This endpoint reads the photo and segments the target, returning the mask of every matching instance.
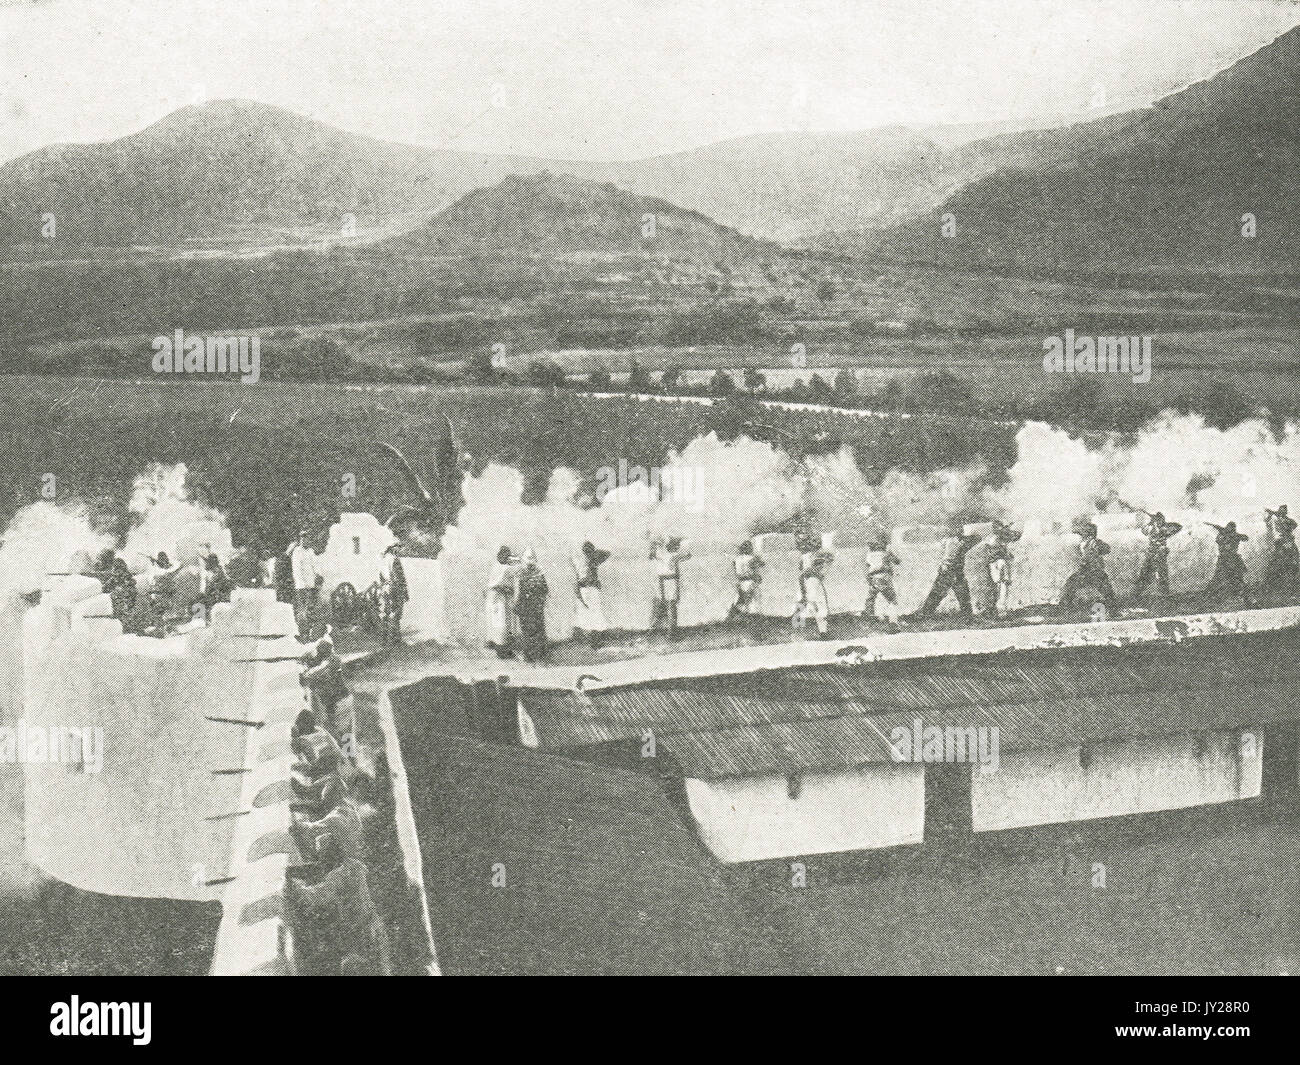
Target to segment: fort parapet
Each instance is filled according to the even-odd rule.
[[[435,561],[409,560],[432,572],[422,575],[421,592],[413,591],[412,606],[426,618],[425,633],[440,642],[474,646],[483,640],[486,589],[497,545],[451,542]],[[1021,539],[1010,546],[1013,557],[1010,610],[1056,602],[1078,562],[1080,537],[1063,526],[1029,523]],[[641,545],[598,544],[613,553],[600,569],[604,613],[611,628],[632,632],[648,629],[657,587],[654,568]],[[737,595],[731,545],[688,544],[693,556],[683,563],[678,623],[686,627],[723,622]],[[935,525],[895,529],[889,546],[902,561],[894,573],[900,612],[913,611],[922,603],[938,570],[943,530]],[[754,536],[755,551],[765,564],[757,601],[760,615],[789,618],[799,597],[800,554],[793,535],[776,533]],[[1192,511],[1167,515],[1186,527],[1170,541],[1169,567],[1172,593],[1196,592],[1210,583],[1217,555],[1214,534],[1202,513]],[[867,544],[860,536],[828,531],[822,541],[835,555],[825,583],[832,614],[861,612],[867,599]],[[565,640],[572,634],[576,590],[569,552],[543,543],[534,545],[510,544],[514,550],[533,545],[550,590],[546,609],[547,633],[552,640]],[[1148,546],[1135,514],[1097,515],[1100,536],[1112,547],[1106,565],[1116,590],[1124,596],[1137,577]],[[966,572],[974,597],[992,596],[987,551],[980,543],[967,556]],[[1262,520],[1241,523],[1242,532],[1250,537],[1242,553],[1251,574],[1262,573],[1267,536]],[[967,531],[986,534],[991,527],[973,524]],[[956,609],[951,597],[942,610]],[[417,594],[433,597],[420,603]]]
[[[102,764],[95,773],[76,763],[26,764],[25,817],[27,860],[45,873],[82,890],[115,895],[221,902],[224,909],[213,970],[222,972],[283,971],[285,936],[281,898],[286,867],[295,849],[289,833],[289,728],[306,699],[298,681],[300,647],[290,605],[276,602],[272,591],[238,590],[231,603],[214,606],[207,627],[164,639],[123,634],[96,579],[55,577],[23,621],[23,719],[27,728],[99,729],[103,737]]]

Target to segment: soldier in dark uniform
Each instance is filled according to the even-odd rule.
[[[1216,541],[1218,552],[1215,569],[1210,583],[1205,590],[1205,594],[1217,597],[1240,598],[1246,608],[1252,605],[1245,583],[1246,566],[1239,552],[1240,545],[1248,540],[1247,536],[1239,533],[1235,522],[1231,521],[1224,526],[1206,523],[1216,529]]]
[[[1109,545],[1099,539],[1097,526],[1089,521],[1081,527],[1080,562],[1078,569],[1068,578],[1063,588],[1060,605],[1068,609],[1085,589],[1091,589],[1097,594],[1108,613],[1113,613],[1117,605],[1112,585],[1105,570],[1104,557],[1110,550]]]
[[[327,635],[318,641],[314,649],[304,656],[305,667],[299,681],[310,690],[315,718],[331,730],[337,730],[339,723],[336,718],[338,704],[349,695],[343,676],[341,660],[335,652],[332,639]]]
[[[1294,594],[1300,584],[1300,560],[1295,539],[1296,521],[1289,517],[1287,504],[1283,504],[1275,510],[1265,510],[1267,526],[1273,543],[1264,578],[1264,589],[1267,594],[1286,596]]]
[[[107,576],[102,582],[103,591],[109,595],[112,603],[113,617],[120,619],[126,619],[134,607],[137,594],[136,582],[126,562],[121,558],[113,557],[109,563]]]
[[[233,589],[232,583],[222,568],[217,554],[208,554],[203,561],[203,589],[196,601],[209,611],[218,603],[229,602]]]
[[[545,606],[549,591],[547,580],[538,564],[535,552],[530,548],[523,554],[523,565],[518,578],[518,591],[514,611],[519,620],[520,638],[520,650],[526,662],[540,662],[546,659],[548,649],[545,625]]]
[[[969,619],[972,615],[971,595],[965,572],[965,563],[968,552],[981,538],[977,535],[965,535],[964,523],[957,519],[947,522],[947,534],[942,541],[942,552],[939,570],[928,596],[920,608],[907,619],[919,619],[932,616],[950,590],[956,597],[962,614]]]
[[[335,975],[339,973],[377,975],[391,975],[390,950],[386,932],[374,903],[368,881],[368,871],[364,860],[347,852],[334,831],[323,831],[314,841],[315,872],[325,871],[315,882],[306,883],[292,872],[286,881],[285,902],[297,940],[295,953],[304,961],[303,970],[310,975]]]
[[[401,624],[404,608],[409,599],[409,592],[403,565],[397,543],[386,548],[384,555],[390,559],[382,579],[386,590],[388,604],[386,617],[382,619],[384,630],[382,635],[386,643],[400,643]]]
[[[1143,530],[1148,539],[1148,548],[1134,588],[1134,598],[1141,596],[1154,578],[1156,583],[1158,595],[1169,596],[1168,549],[1168,540],[1183,528],[1179,523],[1166,521],[1162,512],[1151,514]]]

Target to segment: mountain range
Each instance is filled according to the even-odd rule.
[[[65,244],[176,246],[212,243],[269,244],[327,237],[388,238],[385,246],[443,254],[499,249],[528,254],[623,251],[630,231],[643,252],[700,256],[716,246],[737,250],[747,238],[967,266],[1002,262],[1033,266],[1296,263],[1300,145],[1300,27],[1227,69],[1151,105],[1049,128],[887,127],[862,132],[758,134],[634,162],[565,161],[445,150],[392,143],[343,131],[267,104],[235,99],[185,107],[135,134],[100,144],[50,146],[0,165],[0,245],[38,244],[42,219],[52,213]],[[659,244],[638,237],[646,213],[655,213]]]
[[[1036,122],[928,127],[919,131],[896,126],[852,133],[763,133],[633,162],[594,162],[463,152],[399,144],[353,134],[268,104],[243,99],[185,106],[135,134],[99,144],[49,146],[0,165],[0,245],[34,243],[44,214],[54,214],[58,232],[73,244],[178,246],[203,240],[265,242],[339,229],[351,218],[362,234],[401,229],[427,219],[471,191],[515,174],[562,173],[606,183],[707,215],[720,224],[766,240],[797,244],[825,231],[879,227],[931,206],[948,192],[997,166],[1001,153],[967,147],[992,133],[1068,119],[1051,115]]]
[[[1064,128],[998,137],[966,146],[965,152],[988,152],[1000,163],[934,207],[887,231],[857,236],[856,248],[888,252],[907,258],[960,265],[1001,264],[1047,269],[1097,266],[1240,267],[1293,268],[1300,262],[1300,34],[1300,27],[1210,78],[1143,108]],[[854,236],[840,233],[841,246],[854,246]]]

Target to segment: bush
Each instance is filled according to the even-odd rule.
[[[581,322],[562,325],[555,334],[555,347],[561,349],[621,349],[635,346],[638,339],[639,327],[635,325],[610,325],[602,323],[588,323]]]
[[[539,387],[555,388],[566,384],[566,376],[563,369],[553,361],[546,359],[535,359],[528,362],[527,376],[529,384]]]
[[[629,392],[644,394],[652,391],[652,384],[649,372],[634,359],[631,363],[629,370],[627,387]]]
[[[1191,401],[1192,408],[1202,413],[1207,424],[1218,429],[1226,429],[1251,417],[1256,411],[1256,403],[1229,383],[1215,382],[1208,385],[1204,393]]]
[[[665,346],[674,347],[754,342],[765,338],[769,332],[765,313],[751,302],[719,303],[705,308],[674,315],[658,327],[658,342]]]
[[[914,408],[923,411],[956,412],[967,410],[973,405],[973,394],[970,386],[947,371],[921,373],[910,379],[906,386],[906,403]]]
[[[470,355],[466,362],[464,371],[467,378],[475,383],[486,384],[494,381],[498,375],[497,369],[494,365],[491,355],[483,351],[477,351]]]
[[[337,380],[346,377],[352,361],[351,357],[333,337],[320,335],[306,337],[289,350],[289,359],[285,369],[285,376],[296,377],[318,380]]]
[[[1094,422],[1106,399],[1101,382],[1094,378],[1072,375],[1069,381],[1051,393],[1046,404],[1053,421]]]

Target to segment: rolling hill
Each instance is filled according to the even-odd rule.
[[[620,256],[643,255],[710,262],[739,254],[752,254],[762,243],[717,223],[697,212],[686,210],[661,199],[637,195],[608,184],[570,175],[545,172],[530,176],[511,175],[491,187],[475,189],[422,226],[384,241],[382,247],[431,255]]]
[[[135,134],[99,144],[50,146],[0,165],[0,245],[37,243],[43,214],[53,213],[62,245],[154,245],[175,247],[204,242],[265,244],[337,237],[350,215],[361,238],[414,227],[473,189],[491,185],[511,174],[563,173],[617,185],[639,195],[661,198],[759,238],[797,244],[826,229],[878,227],[935,204],[954,187],[996,165],[996,158],[963,147],[986,128],[952,126],[919,131],[893,127],[850,133],[764,133],[632,162],[568,161],[450,151],[394,143],[356,135],[273,106],[245,100],[228,100],[184,107]]]
[[[1299,27],[1218,74],[1148,106],[1065,126],[1067,115],[1014,126],[886,127],[854,133],[763,133],[631,162],[566,161],[462,152],[398,144],[352,134],[270,105],[238,100],[192,105],[116,142],[48,147],[0,165],[0,245],[40,243],[41,216],[54,214],[61,245],[264,245],[348,238],[363,240],[419,229],[434,247],[459,245],[453,229],[420,227],[473,190],[494,186],[510,175],[570,175],[698,212],[719,225],[765,240],[966,266],[999,262],[1044,269],[1123,264],[1140,267],[1199,264],[1291,266],[1297,262],[1300,144],[1300,31]],[[607,249],[610,243],[579,218],[567,236],[553,222],[526,233],[522,213],[514,236],[566,244],[576,234]],[[554,178],[499,193],[536,191],[549,197],[547,210],[564,208],[564,191]],[[938,220],[950,212],[957,222],[955,238],[942,237]],[[1253,238],[1241,235],[1247,213],[1257,220]],[[633,206],[608,200],[602,209],[614,215]],[[458,203],[461,222],[481,203]],[[585,210],[583,194],[567,204]]]
[[[999,167],[956,193],[921,217],[902,223],[866,246],[905,258],[958,265],[1005,264],[1038,269],[1101,267],[1288,270],[1300,265],[1300,28],[1296,29],[1210,78],[1144,108],[1065,129],[1015,134],[962,147],[966,154],[990,152],[1001,158]],[[942,235],[940,219],[951,212],[957,231],[951,239]]]
[[[506,156],[485,156],[400,145],[351,134],[272,106],[248,101],[222,101],[182,108],[136,134],[102,144],[52,146],[0,166],[0,243],[34,242],[42,212],[54,213],[60,237],[73,244],[147,244],[177,246],[193,240],[270,239],[304,228],[340,231],[347,215],[354,215],[361,230],[436,211],[474,186],[495,181],[522,164]]]

